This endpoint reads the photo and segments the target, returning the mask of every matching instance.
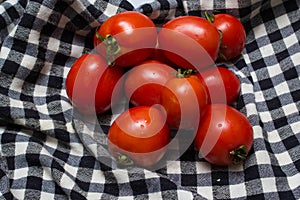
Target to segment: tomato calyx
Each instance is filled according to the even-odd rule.
[[[179,78],[187,78],[196,72],[194,71],[196,70],[190,69],[183,69],[183,70],[180,68],[179,68],[176,73],[176,77]]]
[[[208,12],[204,12],[204,15],[207,20],[212,23],[214,22],[214,17],[215,19],[214,14],[209,14]]]
[[[133,160],[128,157],[128,156],[124,154],[118,153],[117,160],[116,160],[118,165],[126,166],[130,166],[134,164]]]
[[[117,41],[114,37],[109,34],[104,37],[102,37],[97,31],[96,34],[96,38],[102,41],[106,46],[106,59],[109,66],[113,66],[115,64],[115,60],[116,56],[120,53],[121,50],[119,45]]]
[[[247,150],[245,145],[243,145],[239,146],[239,147],[235,149],[230,151],[229,153],[232,160],[232,163],[236,165],[239,164],[245,160],[247,156],[248,155]]]
[[[214,13],[210,14],[208,12],[204,12],[204,15],[206,19],[207,20],[211,23],[213,23],[215,19],[215,15]],[[219,49],[221,50],[223,49],[227,49],[227,46],[223,44],[222,37],[223,39],[223,32],[220,30],[218,30],[220,34],[220,45]],[[227,60],[226,56],[222,53],[219,50],[218,55],[218,57],[224,60]]]
[[[223,32],[220,30],[218,30],[220,34],[220,45],[219,50],[227,49],[227,46],[223,44],[222,37],[223,39]],[[224,60],[227,60],[226,56],[222,53],[221,52],[220,50],[218,53],[218,57]]]

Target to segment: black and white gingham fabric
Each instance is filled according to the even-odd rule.
[[[208,1],[194,0],[149,0],[145,1],[121,0],[0,0],[0,176],[0,199],[186,199],[300,199],[300,79],[300,21],[299,0],[273,0],[269,1],[255,0],[244,1],[238,0],[227,1],[217,0]],[[197,157],[193,149],[189,149],[179,160],[171,161],[167,167],[156,171],[150,171],[140,168],[117,169],[108,167],[100,160],[105,158],[105,141],[98,134],[98,129],[92,130],[78,118],[74,118],[73,109],[67,97],[64,84],[66,76],[73,62],[83,53],[92,49],[92,33],[108,17],[120,12],[134,9],[148,15],[158,24],[180,15],[193,15],[202,16],[204,11],[218,10],[232,14],[241,20],[247,32],[247,43],[241,57],[227,64],[241,80],[241,95],[235,106],[248,117],[253,126],[255,139],[253,149],[245,163],[239,167],[218,168]],[[102,130],[107,131],[111,122],[111,115],[100,120]]]

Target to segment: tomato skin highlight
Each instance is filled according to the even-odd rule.
[[[203,18],[194,16],[182,16],[173,19],[164,24],[158,35],[158,40],[159,46],[164,52],[166,57],[171,61],[182,68],[189,69],[196,69],[201,70],[202,68],[206,68],[212,65],[217,58],[220,45],[220,33],[214,25]]]
[[[99,27],[94,36],[94,46],[97,52],[104,56],[102,57],[108,58],[109,56],[107,51],[110,46],[104,43],[108,40],[101,41],[109,36],[116,40],[119,51],[109,59],[113,64],[124,67],[130,67],[135,65],[141,62],[151,55],[157,43],[157,31],[155,25],[150,18],[143,14],[135,11],[128,11],[119,13],[110,17]]]
[[[164,155],[167,149],[167,146],[170,141],[170,132],[169,128],[166,123],[165,114],[159,109],[155,107],[145,106],[139,106],[130,108],[118,116],[111,126],[108,133],[108,142],[109,148],[113,156],[118,159],[120,155],[125,155],[130,159],[136,164],[143,167],[148,167],[152,166],[158,162]]]
[[[213,23],[217,28],[219,30],[222,32],[222,42],[220,52],[222,56],[218,58],[222,59],[221,60],[225,58],[226,60],[230,60],[240,55],[242,52],[245,46],[246,40],[246,35],[245,30],[241,22],[235,17],[231,15],[227,14],[215,14]]]
[[[114,91],[118,94],[121,94],[121,87],[117,84],[122,77],[124,73],[124,69],[117,67],[109,67],[105,61],[102,57],[96,54],[84,54],[77,59],[73,64],[67,76],[66,81],[66,91],[68,96],[74,107],[76,107],[80,113],[85,114],[99,114],[103,113],[107,111],[111,108],[112,94]]]
[[[160,104],[160,94],[162,89],[165,85],[167,81],[173,77],[176,72],[173,68],[167,65],[157,61],[153,60],[148,60],[136,66],[129,71],[124,83],[125,93],[130,100],[131,103],[136,106],[141,105],[145,105],[150,106],[156,104]]]
[[[175,77],[167,81],[166,85],[163,89],[161,95],[161,104],[166,111],[167,115],[167,120],[168,124],[175,128],[186,129],[193,129],[198,126],[198,122],[204,111],[207,104],[207,96],[205,88],[200,81],[196,75],[191,75],[187,77],[181,78]]]
[[[251,125],[247,118],[241,113],[237,110],[225,104],[211,104],[207,106],[204,116],[199,124],[198,130],[194,141],[196,149],[198,150],[200,155],[204,157],[207,161],[213,164],[222,166],[226,166],[230,165],[234,163],[232,158],[230,152],[237,149],[242,146],[244,146],[247,154],[252,147],[253,143],[253,130]]]
[[[236,101],[240,93],[240,87],[241,89],[240,81],[236,75],[230,70],[226,68],[218,66],[216,66],[200,72],[196,74],[197,76],[203,83],[209,96],[209,103],[224,103],[231,104]]]

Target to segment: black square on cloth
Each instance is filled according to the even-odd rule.
[[[266,90],[274,87],[273,84],[272,80],[268,78],[260,81],[259,82],[260,87],[262,90]]]
[[[276,54],[276,59],[277,57],[278,62],[280,62],[285,59],[289,57],[290,56],[287,49],[285,50],[280,52]]]
[[[81,29],[84,29],[88,24],[88,23],[84,17],[83,17],[79,14],[77,15],[72,19],[71,18],[71,23],[72,23],[77,27]]]
[[[286,13],[288,13],[294,11],[298,8],[297,2],[300,3],[297,1],[283,1],[283,5],[285,9]]]
[[[64,152],[63,152],[59,150],[56,149],[53,154],[53,156],[54,156],[61,160],[65,162],[68,162],[69,154],[70,153]]]
[[[250,44],[250,42],[246,45],[248,46],[245,46],[246,49],[248,53],[250,53],[256,51],[258,49],[259,49],[258,43],[254,40],[254,42],[253,40]],[[254,66],[256,66],[255,64]]]
[[[117,183],[105,183],[104,186],[104,190],[103,192],[107,194],[110,194],[115,196],[119,196],[119,187]]]
[[[296,68],[291,68],[283,72],[283,74],[286,79],[287,80],[291,80],[297,78],[299,78],[297,74],[297,72]]]
[[[27,162],[29,167],[32,167],[41,166],[40,157],[40,155],[35,153],[29,153],[31,154],[27,154],[25,155],[26,159]]]
[[[43,179],[41,177],[29,176],[28,175],[27,180],[26,189],[31,189],[39,191],[42,191]]]
[[[228,172],[226,171],[221,171],[221,170],[219,171],[215,170],[217,171],[213,171],[211,175],[212,175],[212,185],[222,186],[223,185],[229,185],[228,179],[229,180]]]
[[[181,184],[184,186],[193,186],[197,185],[197,174],[183,174],[179,177],[181,177]]]
[[[15,161],[17,158],[13,156],[8,156],[6,159],[6,161],[8,169],[15,170],[16,168],[15,164],[16,162]]]
[[[279,199],[287,199],[285,200],[292,199],[296,199],[296,198],[291,191],[280,191],[278,192],[279,196]]]
[[[252,65],[254,70],[257,70],[267,67],[266,63],[265,63],[264,59],[259,59],[255,61],[254,61]]]
[[[29,72],[28,76],[25,77],[27,78],[23,79],[28,83],[36,84],[36,80],[37,82],[39,75],[40,77],[40,73],[32,70],[32,71]]]
[[[267,100],[266,99],[266,103],[267,105],[269,110],[273,110],[277,109],[281,107],[281,102],[279,97],[274,97],[274,98]],[[266,81],[265,85],[267,85],[266,83],[268,82]],[[267,80],[271,81],[268,79],[267,79]]]
[[[65,195],[65,193],[61,187],[56,183],[55,184],[55,190],[54,188],[55,194],[61,195]]]
[[[300,88],[299,90],[293,91],[291,93],[292,97],[295,102],[298,102],[300,99]]]
[[[19,24],[20,26],[25,28],[32,29],[34,25],[33,21],[35,21],[36,17],[27,13],[25,13],[23,14],[24,20],[21,20]]]
[[[141,179],[140,180],[130,181],[130,185],[132,189],[133,194],[134,196],[142,194],[147,194],[148,192],[147,185],[145,181],[146,180]]]
[[[122,0],[119,5],[119,7],[124,8],[127,10],[134,10],[134,8],[131,3],[130,3],[126,0]]]
[[[266,9],[262,12],[260,13],[264,22],[266,22],[270,21],[275,18],[273,11],[271,8],[268,8]],[[267,4],[271,3],[269,1],[265,1],[266,4]],[[268,5],[264,5],[266,6]]]
[[[79,167],[84,168],[94,168],[95,164],[96,161],[94,157],[90,156],[85,156],[81,158],[80,162]]]
[[[54,60],[54,64],[56,64],[60,66],[65,66],[67,61],[69,58],[70,57],[62,53],[58,52],[55,54]]]
[[[259,170],[257,166],[252,166],[248,168],[247,169],[247,170],[244,177],[245,179],[245,181],[249,181],[254,180],[260,177]]]
[[[90,187],[90,182],[83,181],[77,178],[75,179],[77,180],[75,180],[79,187],[83,189],[84,191],[88,191]]]
[[[72,44],[73,39],[75,35],[75,33],[71,31],[67,30],[63,30],[60,38],[61,41],[69,44]],[[67,58],[69,58],[68,56]]]
[[[6,23],[5,19],[1,16],[0,17],[0,30],[4,30],[6,27]]]
[[[13,75],[14,76],[17,72],[19,68],[20,65],[17,63],[13,61],[11,61],[7,59],[7,60],[4,61],[4,65],[8,67],[5,67],[1,69],[2,71],[3,72],[9,75]]]
[[[291,24],[292,27],[295,32],[299,30],[300,28],[300,20],[297,21]]]
[[[276,129],[278,129],[286,125],[288,125],[287,117],[283,116],[285,117],[279,117],[281,118],[274,119],[274,125]]]
[[[270,42],[274,43],[281,40],[282,38],[282,36],[279,30],[275,31],[271,33],[270,32],[268,36],[270,41]]]
[[[6,10],[11,19],[18,19],[19,17],[18,11],[15,9],[17,8],[11,7]]]
[[[67,71],[77,56],[88,50],[93,48],[93,36],[96,27],[111,15],[127,10],[135,10],[130,1],[123,0],[64,1],[50,0],[37,0],[33,1],[22,0],[18,1],[0,1],[0,32],[1,49],[0,62],[0,103],[0,119],[1,155],[5,162],[0,164],[0,184],[5,186],[0,188],[0,194],[10,194],[10,186],[18,190],[18,194],[26,199],[86,199],[91,196],[95,199],[123,199],[132,198],[136,200],[157,197],[157,199],[189,199],[206,195],[212,199],[295,199],[300,197],[298,192],[299,184],[294,179],[300,168],[297,150],[299,144],[298,121],[299,110],[293,110],[298,108],[300,99],[298,60],[300,22],[299,17],[299,4],[296,0],[256,1],[202,1],[160,0],[144,4],[137,10],[148,14],[158,26],[177,15],[201,15],[204,9],[210,11],[215,10],[236,14],[244,24],[247,36],[246,46],[241,56],[228,62],[228,66],[236,72],[241,81],[241,94],[235,106],[249,118],[255,133],[254,148],[241,168],[217,168],[202,160],[196,159],[192,149],[175,161],[175,169],[168,166],[165,169],[151,172],[142,169],[139,177],[132,175],[118,176],[118,173],[129,173],[124,169],[112,169],[104,166],[98,156],[98,144],[93,141],[95,134],[90,137],[80,137],[89,134],[84,127],[82,131],[75,127],[72,114],[72,106],[66,94],[64,85]],[[112,119],[109,115],[104,125],[100,124],[100,129],[107,133]],[[102,174],[101,180],[97,179],[96,174]],[[13,184],[5,184],[4,179]],[[8,170],[2,170],[3,165]],[[64,184],[66,180],[71,184]]]
[[[63,87],[64,81],[63,77],[54,76],[50,75],[48,81],[48,87],[59,89],[61,89]]]
[[[173,190],[177,188],[177,186],[171,181],[165,178],[160,177],[161,189],[161,191]]]
[[[265,198],[264,194],[254,194],[256,195],[247,196],[247,200],[265,200]]]
[[[289,137],[282,140],[283,143],[286,149],[289,150],[293,148],[295,148],[300,145],[298,138],[294,135],[293,135],[289,136]],[[291,131],[290,129],[289,131]]]
[[[275,177],[286,177],[285,171],[284,173],[280,166],[274,165],[272,167],[273,172]]]
[[[63,13],[70,5],[66,2],[64,1],[56,1],[55,3],[55,7],[54,5],[53,10],[59,13]]]
[[[54,25],[50,23],[46,23],[41,30],[41,35],[46,36],[50,36],[57,30],[57,26]]]
[[[75,199],[78,200],[76,199],[81,200],[82,198],[82,200],[86,199],[83,195],[78,192],[77,192],[74,190],[72,190],[70,194],[71,199]]]
[[[26,52],[27,42],[19,39],[15,39],[14,38],[13,43],[12,49],[20,53],[25,54]]]
[[[295,161],[295,165],[298,171],[300,171],[300,160],[296,160],[298,161]]]

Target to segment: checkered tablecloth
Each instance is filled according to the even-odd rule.
[[[300,21],[299,0],[232,0],[228,1],[220,0],[150,0],[146,1],[106,0],[0,0],[0,170],[0,199],[182,199],[300,199],[300,79]],[[126,10],[135,10],[145,13],[157,24],[161,24],[174,17],[181,15],[192,15],[203,16],[204,11],[218,10],[229,13],[239,18],[244,25],[247,35],[247,41],[242,56],[226,64],[234,71],[241,81],[241,94],[235,106],[249,118],[254,130],[254,145],[246,161],[241,166],[224,168],[213,166],[198,157],[192,148],[182,155],[179,160],[169,161],[169,165],[159,170],[151,171],[137,167],[122,169],[109,167],[100,160],[105,158],[105,141],[97,134],[100,129],[89,129],[87,124],[74,117],[74,111],[67,97],[64,85],[67,73],[75,59],[93,48],[92,37],[95,29],[108,17]],[[107,132],[112,116],[108,115],[100,119],[101,130]]]

